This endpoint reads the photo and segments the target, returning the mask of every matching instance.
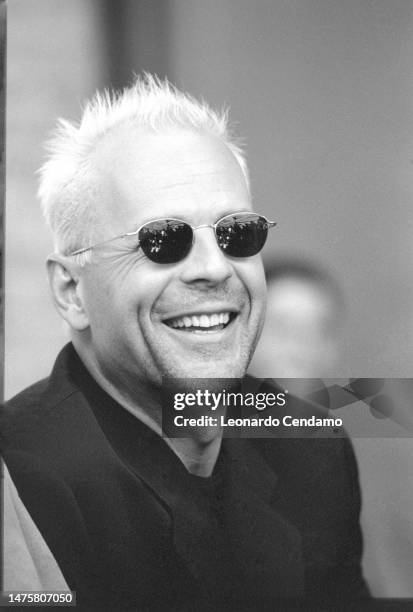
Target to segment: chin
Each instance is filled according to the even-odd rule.
[[[173,355],[168,351],[158,363],[157,374],[162,378],[193,379],[206,378],[204,379],[240,378],[244,377],[247,369],[250,357],[251,351],[243,347],[239,347],[236,351],[232,352],[228,351],[222,352],[220,356],[210,350],[208,353],[200,354]]]
[[[230,362],[213,362],[209,361],[200,363],[196,366],[189,368],[185,368],[185,374],[181,377],[194,378],[207,378],[211,379],[218,378],[216,379],[229,378],[243,378],[245,375],[247,367],[247,362],[243,358],[242,363],[237,363],[233,360]]]

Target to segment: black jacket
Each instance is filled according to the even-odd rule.
[[[22,499],[56,559],[70,587],[77,591],[78,603],[121,609],[193,609],[201,603],[214,609],[261,609],[278,599],[305,598],[325,605],[368,596],[360,566],[362,544],[359,523],[360,503],[357,470],[351,446],[347,438],[224,440],[213,477],[203,480],[188,473],[181,462],[161,438],[116,403],[96,383],[87,372],[71,344],[66,346],[59,356],[50,377],[25,390],[9,402],[0,414],[0,438],[2,454]]]

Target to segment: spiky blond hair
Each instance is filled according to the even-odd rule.
[[[167,81],[148,74],[136,78],[132,86],[119,92],[106,90],[102,93],[98,93],[86,104],[80,121],[76,124],[59,118],[55,131],[46,145],[49,154],[48,159],[40,169],[40,183],[38,193],[45,218],[53,233],[55,251],[65,254],[89,244],[94,241],[94,230],[99,213],[99,177],[92,160],[92,154],[102,137],[119,126],[126,124],[139,127],[146,127],[157,132],[175,127],[188,128],[219,137],[232,152],[241,167],[248,187],[249,183],[247,166],[240,141],[234,137],[229,128],[227,110],[215,111],[205,103],[179,90]]]

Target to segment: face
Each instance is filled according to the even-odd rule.
[[[133,391],[147,383],[159,385],[164,377],[242,377],[245,372],[262,324],[265,301],[265,281],[260,255],[247,258],[229,258],[219,249],[212,227],[196,228],[193,247],[184,260],[174,264],[155,264],[136,248],[137,237],[122,238],[94,249],[92,262],[82,269],[79,288],[87,315],[88,327],[77,334],[87,351],[89,362],[111,383]],[[166,217],[182,219],[195,227],[214,223],[225,214],[251,210],[250,198],[240,167],[227,147],[213,137],[180,130],[159,134],[126,130],[106,138],[95,155],[96,167],[101,170],[106,200],[103,204],[100,237],[104,240],[135,229],[147,221]]]

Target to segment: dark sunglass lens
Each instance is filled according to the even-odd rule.
[[[267,238],[268,224],[265,218],[255,214],[240,214],[226,217],[218,223],[216,230],[217,240],[219,245],[223,252],[232,257],[248,257],[257,254],[263,247]]]
[[[163,264],[175,263],[183,259],[191,249],[193,236],[191,227],[182,221],[165,219],[167,220],[154,221],[147,224],[139,230],[139,240],[140,246],[145,255],[152,261],[156,263]]]

